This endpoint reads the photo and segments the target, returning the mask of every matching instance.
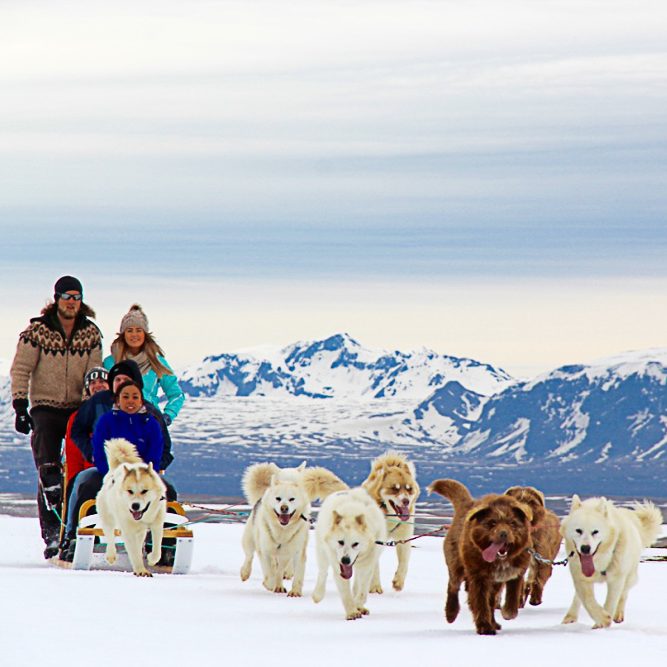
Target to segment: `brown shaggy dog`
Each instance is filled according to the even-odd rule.
[[[505,493],[530,507],[533,514],[531,525],[533,547],[538,554],[548,560],[554,560],[561,545],[560,522],[556,514],[546,508],[543,493],[533,487],[515,486],[509,488]],[[530,595],[530,604],[536,606],[541,604],[544,586],[552,574],[552,565],[532,558],[525,585],[522,607]]]
[[[468,604],[472,613],[478,634],[494,635],[501,627],[494,618],[495,605],[501,586],[506,585],[505,601],[502,610],[502,617],[509,621],[517,616],[522,597],[523,579],[532,558],[526,549],[532,546],[530,523],[532,516],[530,508],[507,495],[489,494],[478,500],[474,500],[465,486],[456,480],[446,479],[433,481],[429,488],[430,493],[434,491],[449,499],[454,507],[453,523],[447,533],[444,543],[445,558],[449,574],[445,611],[447,621],[451,623],[457,618],[460,608],[458,595],[461,583],[465,581],[468,594]]]
[[[414,519],[415,505],[421,489],[416,480],[415,466],[401,453],[391,450],[373,460],[371,467],[371,472],[362,485],[378,505],[385,515],[388,538],[397,541],[409,539],[414,533]],[[410,544],[401,543],[396,545],[396,552],[398,560],[398,566],[392,582],[393,588],[398,591],[403,589],[407,573],[411,547]],[[382,593],[379,570],[377,565],[371,585],[370,593]]]

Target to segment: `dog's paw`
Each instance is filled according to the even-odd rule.
[[[161,550],[160,552],[159,550],[155,552],[151,551],[149,555],[148,553],[147,559],[148,563],[153,566],[157,564],[157,563],[160,559],[161,555]]]
[[[369,593],[376,594],[383,594],[383,590],[380,584],[375,584],[370,587],[369,592]]]
[[[117,558],[117,553],[115,549],[111,550],[107,549],[105,556],[106,559],[108,563],[112,565],[116,562]]]
[[[502,616],[506,620],[511,620],[517,617],[518,615],[518,609],[509,608],[507,607],[503,607],[501,611]]]
[[[401,577],[395,577],[392,582],[393,589],[396,591],[400,591],[403,590],[404,586],[404,579]]]
[[[574,615],[568,614],[566,614],[566,615],[561,622],[561,624],[569,624],[576,623],[578,619],[578,617]]]
[[[151,577],[153,576],[151,572],[147,570],[144,569],[137,572],[134,572],[134,575],[140,577]]]
[[[346,614],[346,620],[354,620],[358,619],[362,617],[362,614],[356,609]]]
[[[613,618],[613,621],[616,623],[620,623],[624,622],[624,614],[623,612],[619,612],[621,613],[617,613]]]
[[[273,592],[276,593],[282,594],[287,592],[287,589],[281,584],[279,584],[272,589]]]
[[[246,568],[245,566],[241,568],[240,573],[240,577],[242,581],[247,581],[251,573],[250,568]]]
[[[494,625],[486,623],[481,624],[477,625],[476,630],[477,634],[484,635],[495,635],[500,628],[501,627],[494,627],[499,624],[494,624]]]
[[[610,626],[612,621],[611,614],[605,613],[601,618],[597,620],[595,624],[593,625],[593,629],[599,629],[606,628]]]
[[[302,597],[302,591],[299,589],[293,589],[288,592],[287,596],[292,598],[297,597]]]
[[[361,606],[357,608],[357,610],[362,616],[369,615],[370,612],[369,611],[366,607],[362,606]]]

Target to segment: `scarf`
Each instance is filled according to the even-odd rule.
[[[145,351],[141,350],[138,354],[134,355],[129,352],[128,351],[125,358],[136,362],[139,367],[142,376],[149,372],[152,368],[148,357]],[[111,349],[112,356],[113,356],[116,363],[121,360],[117,358],[118,351],[116,346],[112,344]]]

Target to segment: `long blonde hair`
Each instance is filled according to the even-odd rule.
[[[152,333],[148,331],[144,331],[145,339],[141,351],[145,352],[147,358],[151,367],[160,379],[165,375],[174,375],[173,371],[158,359],[158,355],[165,357],[164,352],[154,338]],[[115,363],[130,358],[130,352],[123,333],[118,333],[116,338],[111,345],[111,350]]]

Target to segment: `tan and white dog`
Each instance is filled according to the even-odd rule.
[[[662,517],[660,510],[650,502],[636,503],[633,509],[620,508],[604,497],[591,498],[582,502],[578,496],[573,495],[570,514],[562,521],[561,528],[569,558],[569,567],[575,588],[575,597],[562,623],[575,623],[582,603],[594,622],[593,628],[608,627],[612,621],[619,623],[624,620],[625,606],[630,588],[637,583],[637,573],[642,549],[650,546],[658,537],[661,529]],[[594,583],[605,583],[607,587],[606,599],[603,607],[595,600]]]
[[[145,566],[143,556],[143,545],[149,529],[152,535],[152,549],[147,558],[149,565],[155,565],[160,559],[166,509],[166,486],[151,464],[147,464],[140,458],[134,445],[123,438],[116,438],[106,441],[105,446],[109,470],[104,478],[102,487],[97,496],[96,503],[102,529],[107,540],[106,559],[111,565],[117,560],[117,551],[115,543],[115,529],[119,529],[134,573],[138,576],[152,576]]]
[[[384,515],[364,488],[360,487],[332,494],[324,501],[320,509],[316,529],[316,550],[319,570],[317,582],[312,598],[317,603],[323,600],[329,566],[333,571],[334,580],[340,594],[347,620],[357,619],[369,613],[365,606],[382,547],[377,543],[386,541],[386,528]],[[352,588],[349,581],[354,577]]]
[[[284,579],[293,578],[289,598],[302,596],[311,509],[311,502],[317,498],[326,498],[330,493],[348,487],[333,472],[321,467],[307,468],[305,462],[298,467],[281,469],[273,463],[260,463],[249,466],[244,473],[242,484],[245,498],[253,508],[243,533],[242,542],[245,558],[240,571],[241,580],[245,581],[250,577],[254,553],[258,553],[263,573],[263,584],[270,592],[285,593]]]
[[[416,502],[421,489],[417,483],[415,467],[404,454],[394,451],[389,451],[373,460],[369,477],[361,484],[375,501],[385,516],[389,540],[400,542],[395,547],[398,560],[398,566],[392,581],[393,588],[398,591],[403,589],[407,573],[411,549],[410,545],[401,542],[414,535],[414,516]],[[375,571],[371,587],[371,593],[383,593],[378,566]]]

